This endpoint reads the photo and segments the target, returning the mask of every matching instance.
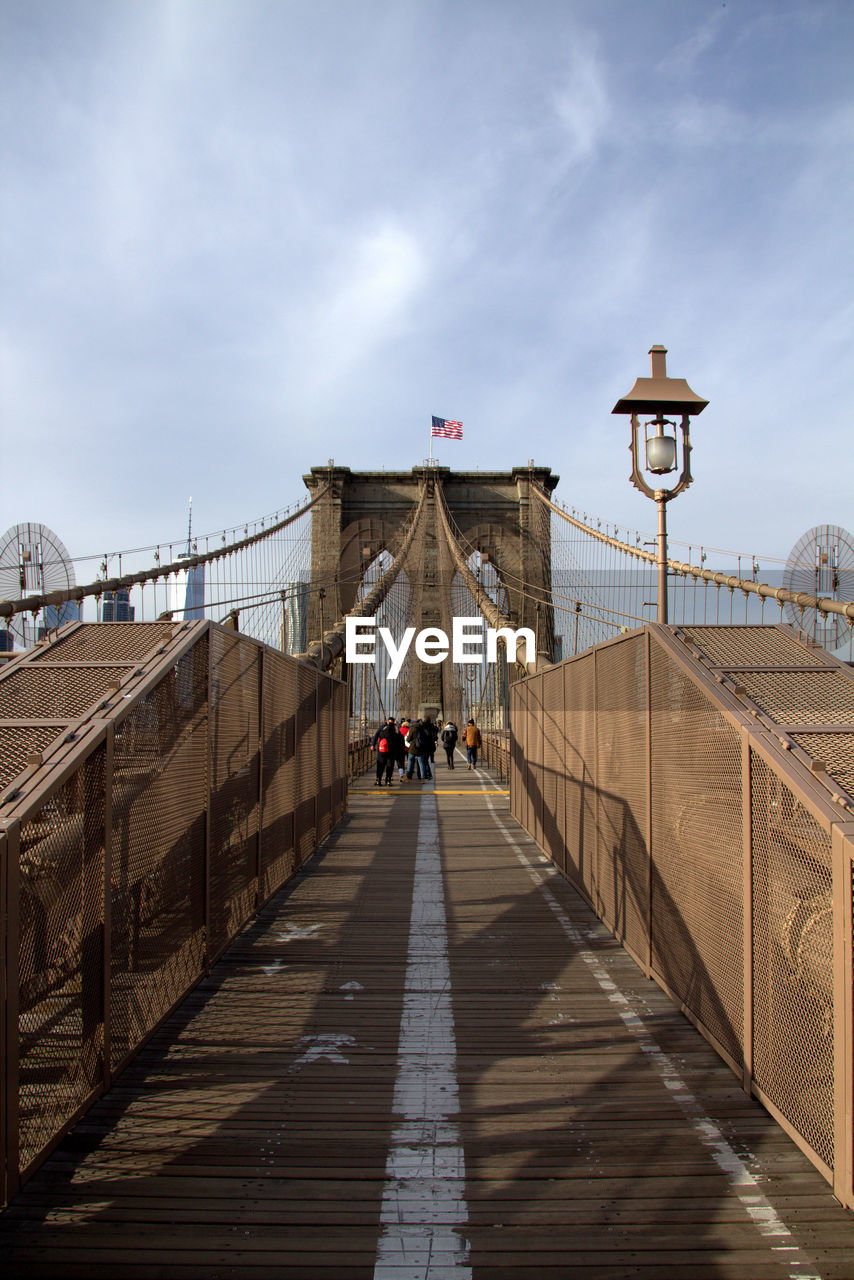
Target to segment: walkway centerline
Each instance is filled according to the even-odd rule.
[[[393,1107],[400,1119],[392,1132],[381,1211],[382,1229],[373,1280],[399,1280],[402,1264],[411,1280],[438,1274],[463,1280],[471,1277],[468,1242],[448,1228],[449,1222],[464,1226],[467,1220],[465,1193],[465,1160],[456,1120],[459,1104],[445,900],[436,803],[431,795],[425,795],[419,818],[405,983]]]

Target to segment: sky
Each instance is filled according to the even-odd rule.
[[[648,369],[651,344],[668,347],[668,369],[710,402],[692,428],[694,486],[669,506],[671,538],[783,560],[806,529],[829,522],[853,530],[854,3],[850,0],[87,0],[0,0],[0,530],[30,519],[50,525],[75,557],[180,539],[191,494],[197,533],[239,524],[302,498],[302,474],[330,459],[356,470],[408,470],[428,456],[430,415],[463,420],[463,442],[436,442],[435,457],[455,470],[508,470],[532,459],[559,475],[558,499],[623,527],[655,529],[655,507],[629,484],[628,423],[610,409]]]

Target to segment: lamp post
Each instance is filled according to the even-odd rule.
[[[666,347],[655,345],[650,349],[651,377],[637,379],[629,393],[617,402],[611,413],[630,415],[631,427],[632,482],[639,491],[654,499],[658,508],[657,560],[658,580],[657,621],[668,623],[666,504],[691,485],[689,419],[704,409],[709,402],[695,394],[684,379],[668,377],[666,370]],[[639,455],[640,415],[653,415],[643,424],[644,442],[644,469],[657,477],[677,471],[679,450],[676,433],[676,417],[681,417],[682,463],[678,482],[670,489],[653,487],[644,476]]]

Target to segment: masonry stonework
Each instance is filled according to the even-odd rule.
[[[553,660],[554,624],[551,590],[551,549],[549,514],[530,497],[533,481],[550,494],[559,482],[549,468],[531,465],[506,472],[455,472],[440,466],[418,466],[410,472],[353,472],[350,468],[331,465],[315,467],[303,479],[312,496],[328,484],[328,492],[313,509],[310,601],[308,619],[308,641],[315,640],[353,607],[364,572],[383,549],[392,548],[417,505],[423,479],[430,475],[442,488],[448,508],[464,542],[489,558],[508,594],[508,612],[516,627],[530,627],[537,637],[537,651]],[[441,591],[436,525],[431,498],[423,533],[412,548],[404,566],[419,602],[419,617],[411,620],[418,629],[441,626]],[[420,664],[420,688],[415,691],[419,712],[443,712],[443,664]]]

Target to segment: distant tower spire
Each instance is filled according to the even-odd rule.
[[[188,533],[186,553],[189,557],[192,553],[192,496],[189,496],[189,503],[188,526]]]

